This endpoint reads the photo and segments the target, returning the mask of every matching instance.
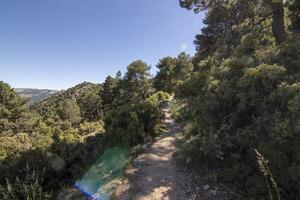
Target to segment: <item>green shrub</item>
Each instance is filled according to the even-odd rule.
[[[52,193],[50,192],[45,192],[42,186],[44,182],[44,172],[40,173],[40,174],[36,172],[37,171],[31,169],[27,166],[25,170],[26,175],[24,179],[19,179],[18,177],[13,181],[6,180],[6,186],[0,186],[0,198],[4,200],[43,200],[52,199]]]
[[[79,130],[79,134],[82,135],[86,135],[90,134],[95,133],[95,132],[100,133],[104,132],[104,122],[102,121],[99,121],[95,122],[84,122],[80,124]]]
[[[147,101],[155,106],[159,106],[160,103],[165,101],[170,100],[171,97],[169,93],[161,91],[159,91],[153,94],[149,97],[148,96]]]
[[[186,136],[189,140],[183,147],[182,151],[188,160],[201,167],[207,167],[211,169],[217,169],[218,178],[248,198],[252,198],[268,196],[264,180],[257,172],[256,158],[253,147],[269,159],[271,164],[270,169],[277,180],[278,187],[282,189],[281,193],[282,199],[296,199],[299,195],[300,181],[300,161],[299,157],[300,149],[299,121],[300,109],[299,67],[296,67],[300,57],[296,55],[299,49],[296,47],[300,40],[296,37],[292,37],[277,48],[273,48],[269,45],[263,46],[261,41],[254,41],[253,45],[250,40],[261,40],[251,36],[242,38],[241,44],[236,53],[228,58],[215,63],[205,62],[210,70],[206,71],[200,70],[195,72],[183,85],[187,92],[182,94],[181,104],[175,103],[172,111],[174,116],[189,125]],[[263,58],[262,52],[267,49],[272,56],[279,55],[269,59]]]
[[[133,146],[146,141],[155,136],[155,126],[160,117],[160,113],[158,108],[149,103],[147,101],[132,105],[125,105],[120,107],[116,110],[110,112],[105,119],[105,128],[106,132],[112,136],[115,143],[122,145]]]

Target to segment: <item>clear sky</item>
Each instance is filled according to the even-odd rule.
[[[8,83],[13,87],[47,88],[52,89],[65,89],[83,81],[102,82],[108,74],[113,75],[119,70],[125,71],[128,64],[137,59],[141,59],[152,66],[152,73],[155,74],[155,66],[160,58],[167,56],[176,56],[182,51],[192,54],[196,51],[193,42],[195,35],[200,32],[202,17],[179,7],[178,0],[0,0],[0,79]]]

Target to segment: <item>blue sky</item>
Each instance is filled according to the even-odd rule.
[[[65,89],[83,81],[102,82],[108,74],[113,75],[119,70],[125,71],[128,64],[137,59],[141,59],[152,66],[152,73],[155,74],[155,66],[159,59],[165,56],[176,56],[182,51],[192,54],[195,52],[193,42],[195,34],[200,33],[202,17],[179,7],[178,0],[0,0],[0,79],[15,87],[47,88],[52,89]]]

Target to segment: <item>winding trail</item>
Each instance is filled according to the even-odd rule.
[[[126,171],[127,180],[121,184],[122,186],[117,189],[115,198],[121,200],[182,200],[193,199],[186,193],[188,192],[184,186],[185,174],[180,172],[177,168],[173,155],[176,150],[176,142],[182,138],[179,125],[171,118],[171,114],[169,112],[169,108],[165,108],[163,111],[165,112],[165,118],[163,121],[164,132],[156,138],[152,144],[144,148],[144,152],[137,157],[133,162],[131,167]]]

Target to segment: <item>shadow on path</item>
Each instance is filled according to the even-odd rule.
[[[186,189],[183,185],[186,175],[177,170],[175,161],[173,155],[176,150],[175,143],[182,138],[179,127],[170,116],[168,109],[164,109],[165,114],[166,116],[163,122],[163,125],[166,129],[161,135],[156,138],[154,143],[153,143],[144,150],[144,153],[140,154],[133,162],[131,167],[126,171],[127,179],[117,191],[116,194],[117,195],[116,199],[125,200],[182,200],[193,199],[190,198]]]

